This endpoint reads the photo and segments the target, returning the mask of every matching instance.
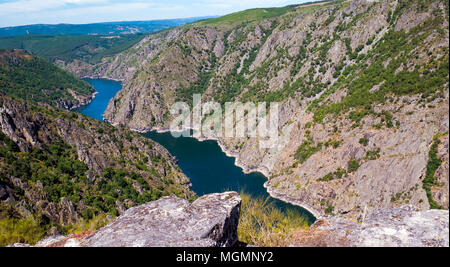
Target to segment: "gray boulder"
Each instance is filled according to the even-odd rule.
[[[419,211],[417,207],[407,205],[399,208],[388,209],[384,209],[377,211],[366,218],[363,223],[356,223],[340,218],[328,216],[317,220],[308,231],[301,231],[295,235],[292,242],[292,246],[325,247],[449,247],[449,210],[433,210]]]
[[[200,198],[191,204],[186,200],[175,197],[167,197],[160,200],[129,209],[114,221],[83,242],[83,245],[93,247],[200,247],[215,247],[232,246],[238,241],[237,232],[241,200],[238,194],[234,192],[207,195]]]
[[[95,232],[89,232],[78,235],[66,236],[54,236],[41,241],[35,246],[42,247],[156,247],[229,247],[235,245],[238,240],[237,229],[240,215],[241,199],[238,193],[234,192],[205,195],[191,204],[186,200],[172,196],[129,209],[122,215],[106,226]]]

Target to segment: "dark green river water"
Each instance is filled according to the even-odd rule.
[[[229,191],[245,192],[250,194],[255,197],[269,198],[276,206],[284,210],[287,208],[294,209],[308,218],[311,224],[315,219],[309,212],[302,208],[271,198],[263,186],[266,179],[263,174],[257,173],[245,174],[242,169],[235,165],[235,158],[227,157],[215,141],[205,141],[201,142],[193,138],[180,137],[175,139],[170,133],[164,133],[150,132],[142,135],[161,144],[174,156],[179,160],[178,164],[182,170],[190,179],[192,183],[192,190],[200,196],[205,194]],[[120,83],[114,81],[98,79],[86,79],[96,90],[98,93],[95,98],[90,104],[83,107],[77,110],[87,116],[103,121],[103,114],[109,101],[122,87]]]

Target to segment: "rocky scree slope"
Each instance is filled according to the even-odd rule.
[[[176,195],[185,199],[193,199],[196,195],[189,189],[190,181],[177,166],[173,157],[160,145],[124,128],[116,128],[79,114],[30,104],[21,100],[14,100],[0,93],[0,219],[37,218],[45,229],[50,230],[50,226],[54,226],[59,230],[64,226],[75,224],[83,219],[88,220],[100,214],[118,215],[124,213],[128,208],[170,195]]]
[[[232,139],[219,138],[219,144],[229,154],[237,157],[237,163],[247,171],[262,171],[269,179],[265,186],[272,196],[306,207],[315,215],[334,214],[356,220],[381,208],[390,208],[412,203],[421,209],[448,208],[448,14],[449,8],[448,1],[434,0],[362,1],[341,1],[290,7],[271,16],[246,20],[242,18],[241,23],[226,23],[222,20],[197,23],[149,36],[132,48],[95,66],[80,63],[69,68],[73,73],[125,80],[124,88],[110,103],[104,115],[107,120],[115,125],[124,125],[135,130],[167,129],[171,119],[168,110],[174,102],[182,100],[190,103],[193,93],[203,93],[203,101],[214,100],[223,104],[228,101],[281,102],[279,124],[279,131],[283,137],[277,149],[260,149],[256,138]],[[240,17],[238,13],[231,16],[234,20]]]

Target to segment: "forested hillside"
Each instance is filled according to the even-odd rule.
[[[72,74],[54,65],[39,57],[30,54],[21,50],[0,50],[0,91],[12,97],[21,98],[34,103],[45,103],[55,107],[70,109],[90,101],[95,90],[87,83],[79,79]]]
[[[28,104],[22,100],[14,100],[0,93],[0,247],[15,242],[35,243],[47,235],[77,231],[95,230],[104,225],[109,219],[122,213],[128,208],[170,195],[175,195],[191,200],[195,195],[189,188],[189,179],[181,172],[168,152],[161,146],[137,134],[122,128],[118,129],[76,113]]]
[[[101,36],[75,35],[23,35],[7,37],[0,37],[0,49],[19,49],[26,50],[36,55],[40,56],[49,61],[58,63],[66,61],[72,61],[76,59],[91,63],[99,63],[105,57],[112,56],[125,50],[131,47],[144,38],[144,35],[138,34],[133,35]]]

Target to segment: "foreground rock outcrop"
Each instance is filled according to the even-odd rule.
[[[79,235],[51,237],[40,242],[35,246],[40,247],[76,247],[80,246],[87,247],[229,247],[234,245],[238,242],[237,229],[240,213],[241,199],[237,192],[226,192],[226,193],[206,195],[191,203],[186,200],[175,197],[168,197],[127,210],[124,214],[97,232],[90,232]],[[11,246],[19,247],[28,246],[23,244],[15,244]]]
[[[93,231],[75,235],[50,237],[37,243],[35,247],[228,247],[237,245],[238,239],[237,231],[240,214],[241,199],[235,191],[226,193],[206,195],[192,203],[176,197],[168,197],[130,209],[111,223],[98,231]],[[362,224],[354,223],[342,218],[329,216],[320,218],[309,229],[296,233],[291,241],[291,246],[300,247],[449,247],[449,210],[434,210],[420,211],[416,206],[408,205],[398,208],[380,210],[368,216]],[[10,247],[31,247],[27,244],[11,244]]]
[[[320,219],[313,224],[309,231],[301,231],[295,235],[292,242],[292,246],[321,247],[436,247],[449,246],[449,210],[435,210],[419,211],[416,207],[409,205],[398,208],[380,210],[370,215],[362,224],[352,223],[344,219],[335,217],[327,217]]]

